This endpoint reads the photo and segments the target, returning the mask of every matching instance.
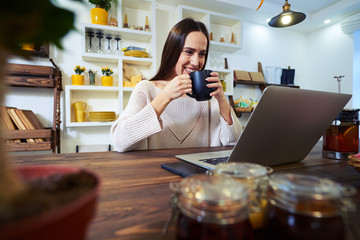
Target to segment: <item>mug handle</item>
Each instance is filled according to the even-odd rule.
[[[84,101],[83,103],[84,107],[84,111],[86,109],[87,105]]]

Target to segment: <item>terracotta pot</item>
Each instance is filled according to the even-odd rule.
[[[108,13],[105,9],[101,8],[92,8],[90,11],[91,23],[93,24],[108,25]]]
[[[84,85],[84,76],[82,75],[75,74],[77,75],[72,75],[71,77],[72,81],[72,85]]]
[[[55,174],[62,174],[75,173],[82,170],[97,180],[96,186],[88,192],[74,200],[57,208],[52,209],[43,213],[22,219],[18,221],[7,224],[0,227],[0,239],[5,240],[46,240],[50,239],[55,240],[85,240],[87,228],[95,213],[97,202],[97,198],[99,191],[100,180],[97,175],[87,170],[73,167],[51,166],[23,166],[16,169],[22,179],[28,180],[45,177]]]
[[[113,86],[113,77],[111,76],[103,76],[101,77],[102,85],[103,86]]]

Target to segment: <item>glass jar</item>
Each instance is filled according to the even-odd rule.
[[[251,225],[253,229],[257,229],[263,227],[264,223],[263,221],[264,215],[264,211],[267,204],[266,193],[268,182],[268,175],[273,172],[272,168],[253,163],[241,162],[243,163],[228,163],[218,164],[214,170],[212,174],[216,176],[221,175],[232,177],[246,186],[249,192],[249,205],[250,209],[249,218]]]
[[[248,207],[248,193],[245,187],[237,181],[231,178],[223,176],[195,175],[184,179],[179,183],[171,187],[175,193],[176,199],[176,206],[179,211],[176,228],[176,239],[181,240],[185,239],[190,240],[198,240],[202,239],[211,240],[232,240],[253,239],[253,234],[248,217],[249,208]]]
[[[355,154],[359,152],[359,114],[358,116],[359,109],[344,109],[337,117],[326,131],[323,137],[323,156],[328,158],[337,159],[347,159],[349,155]]]
[[[342,215],[346,206],[349,210],[352,205],[350,201],[345,198],[351,192],[355,191],[354,188],[345,188],[333,181],[326,179],[313,176],[294,174],[273,174],[269,179],[269,184],[268,195],[269,203],[265,214],[266,228],[266,235],[271,239],[296,239],[317,240],[321,239],[332,240],[340,240],[345,239],[345,224]],[[345,194],[348,189],[352,190]]]

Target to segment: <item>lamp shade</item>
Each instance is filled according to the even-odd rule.
[[[268,24],[272,27],[285,27],[294,25],[299,23],[303,21],[306,17],[306,16],[304,13],[292,11],[290,9],[290,5],[287,0],[286,0],[284,5],[283,6],[283,12],[276,16],[271,19]]]

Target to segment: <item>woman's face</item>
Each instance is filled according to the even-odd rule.
[[[177,62],[174,70],[177,76],[178,75],[188,74],[195,71],[201,70],[205,62],[205,58],[207,49],[207,38],[203,33],[199,31],[195,31],[188,34],[185,40],[184,46]]]

